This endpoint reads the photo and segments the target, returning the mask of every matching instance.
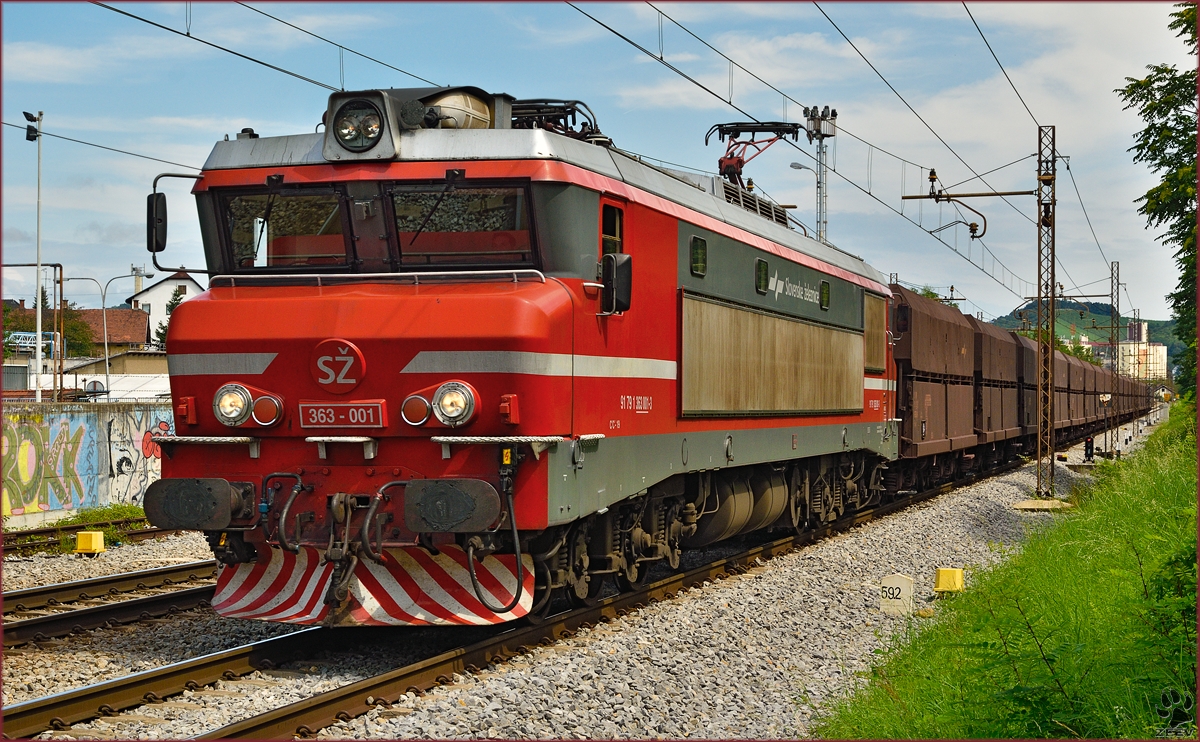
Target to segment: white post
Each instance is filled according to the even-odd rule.
[[[35,295],[36,311],[36,338],[35,363],[36,367],[35,384],[35,402],[42,402],[42,392],[40,378],[42,371],[43,356],[42,347],[42,309],[41,242],[41,200],[42,126],[43,112],[39,110],[37,118],[37,190],[36,221],[36,283],[37,289]]]
[[[101,299],[102,319],[104,338],[105,394],[106,401],[111,401],[111,391],[109,361],[109,348],[108,344],[109,336],[107,329],[106,302],[106,292],[108,285],[114,279],[110,279],[101,290]]]
[[[826,185],[827,171],[826,166],[827,148],[823,135],[818,139],[817,154],[817,166],[818,164],[816,189],[817,231],[817,240],[822,243],[826,243],[827,227],[827,210]]]

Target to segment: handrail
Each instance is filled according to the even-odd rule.
[[[239,280],[245,282],[241,285],[253,285],[257,281],[275,282],[288,281],[314,281],[317,287],[367,281],[388,281],[412,280],[412,285],[420,285],[422,280],[437,281],[451,280],[463,278],[501,278],[511,276],[513,283],[519,282],[523,277],[536,280],[542,283],[546,282],[545,274],[535,269],[509,269],[500,270],[440,271],[393,273],[347,273],[325,274],[308,273],[268,274],[225,274],[214,276],[210,281],[210,287],[216,286],[221,282],[232,288],[237,287]]]

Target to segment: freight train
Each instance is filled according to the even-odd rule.
[[[317,133],[264,138],[249,129],[217,143],[199,176],[160,175],[148,200],[148,249],[156,256],[166,245],[166,197],[157,190],[162,177],[193,177],[210,288],[174,310],[167,342],[175,430],[155,438],[163,450],[162,477],[144,493],[146,514],[154,525],[203,531],[221,567],[213,607],[224,616],[330,626],[487,624],[543,616],[557,595],[583,606],[597,600],[606,581],[631,590],[656,562],[676,567],[683,551],[766,528],[809,529],[877,503],[1008,462],[1029,451],[1036,432],[1034,344],[892,284],[860,258],[794,231],[785,209],[743,186],[730,157],[721,159],[727,178],[672,171],[617,148],[578,101],[520,100],[470,87],[334,92]],[[1055,370],[1061,441],[1143,414],[1151,403],[1144,387],[1064,356]]]

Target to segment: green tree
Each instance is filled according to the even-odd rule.
[[[927,298],[944,303],[948,306],[958,309],[959,307],[958,303],[954,302],[945,301],[931,286],[927,285],[918,289],[917,293],[926,298]]]
[[[161,322],[155,332],[155,341],[158,347],[165,349],[168,329],[170,318],[174,311],[182,301],[184,296],[183,287],[178,287],[169,301],[166,306],[166,312],[168,316],[167,322]]]
[[[1161,182],[1135,201],[1150,227],[1164,228],[1163,241],[1176,249],[1174,256],[1180,271],[1178,286],[1168,296],[1175,321],[1175,334],[1188,350],[1178,356],[1178,390],[1194,395],[1196,380],[1196,276],[1197,174],[1196,170],[1197,132],[1197,72],[1195,67],[1181,72],[1174,65],[1157,64],[1148,66],[1144,78],[1126,78],[1127,85],[1115,91],[1129,108],[1135,109],[1147,125],[1135,135],[1135,144],[1130,149],[1136,162],[1144,162],[1161,177]],[[1193,57],[1197,54],[1197,13],[1194,4],[1177,4],[1168,27],[1183,38]]]
[[[67,356],[92,356],[94,341],[91,328],[82,318],[78,305],[72,302],[63,309],[63,330]],[[8,341],[11,332],[36,332],[36,316],[33,310],[10,310],[6,305],[3,315],[5,347],[5,358],[10,357],[11,351]],[[44,292],[39,292],[39,297],[43,310],[43,332],[51,332],[56,330],[54,323],[54,313]]]

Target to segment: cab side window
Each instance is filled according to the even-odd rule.
[[[604,204],[602,208],[601,233],[601,254],[623,253],[623,209],[609,204]]]

